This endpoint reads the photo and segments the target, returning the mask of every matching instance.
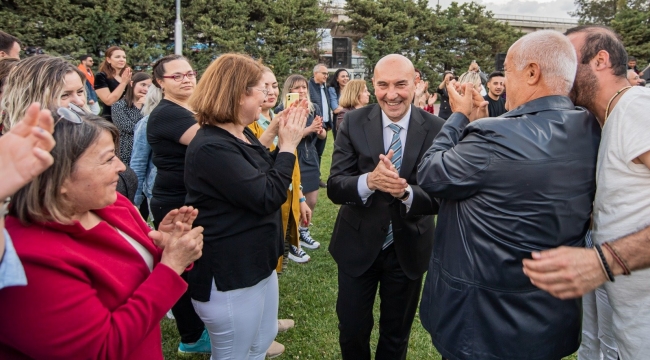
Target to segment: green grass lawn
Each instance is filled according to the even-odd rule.
[[[276,340],[286,346],[286,352],[278,359],[340,359],[338,340],[337,318],[335,310],[337,291],[337,269],[336,264],[327,249],[338,210],[338,206],[331,203],[327,197],[325,189],[321,189],[313,220],[312,236],[322,244],[319,250],[305,249],[311,257],[311,261],[305,264],[298,264],[290,261],[287,270],[279,277],[280,295],[279,318],[295,319],[296,327],[285,333],[279,334]],[[430,337],[421,325],[419,315],[416,314],[409,344],[408,359],[441,359],[440,355],[432,345]],[[162,323],[163,341],[163,350],[166,359],[177,359],[176,351],[180,340],[173,320],[164,319]],[[327,145],[322,161],[322,179],[327,179],[330,167],[333,140],[329,135]],[[377,300],[375,304],[375,327],[371,341],[371,347],[374,352],[378,337],[378,321],[379,309]],[[196,356],[191,359],[209,359],[209,356]],[[566,359],[577,359],[573,356]]]

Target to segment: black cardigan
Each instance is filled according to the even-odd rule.
[[[189,274],[190,294],[193,299],[204,302],[209,300],[213,278],[219,292],[249,287],[268,277],[276,267],[279,256],[283,253],[281,206],[286,200],[296,158],[292,152],[271,153],[259,141],[247,127],[244,132],[251,144],[247,144],[225,130],[215,126],[202,126],[187,148],[184,178],[187,191],[186,203],[198,209],[199,213],[194,225],[204,227],[204,243],[203,254]]]

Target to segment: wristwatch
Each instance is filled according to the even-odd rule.
[[[410,192],[408,190],[406,191],[405,192],[402,197],[396,198],[399,200],[403,202],[407,200],[410,196]]]
[[[0,217],[4,217],[8,212],[8,207],[11,200],[10,196],[9,198],[8,196],[3,202],[1,206],[0,207]]]

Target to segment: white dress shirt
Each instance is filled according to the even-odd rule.
[[[400,140],[402,144],[402,159],[404,159],[406,150],[406,142],[407,132],[410,121],[411,111],[410,105],[408,111],[402,119],[395,123],[402,128],[399,134]],[[393,123],[382,110],[381,112],[382,118],[383,138],[385,153],[389,151],[394,132],[390,129],[389,125]],[[361,175],[358,179],[358,193],[364,204],[370,196],[374,193],[374,190],[370,190],[367,184],[368,173]],[[413,199],[413,192],[411,187],[409,184],[406,190],[411,194],[403,203],[406,207],[406,211],[409,212]]]

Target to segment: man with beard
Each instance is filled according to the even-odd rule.
[[[454,114],[449,118],[420,163],[417,176],[420,187],[440,203],[433,253],[424,287],[420,311],[421,322],[431,335],[433,343],[445,358],[456,360],[482,359],[537,360],[559,359],[576,351],[580,342],[581,300],[560,300],[533,286],[523,272],[521,262],[533,251],[552,248],[558,245],[583,246],[589,222],[595,190],[594,176],[600,129],[585,109],[575,107],[568,97],[577,68],[576,54],[570,42],[561,33],[546,30],[532,33],[521,38],[510,47],[504,63],[507,92],[506,107],[512,110],[498,118],[487,118],[487,103],[470,84],[465,84],[460,96],[452,84],[448,89]]]
[[[490,117],[497,117],[507,112],[505,106],[505,99],[501,96],[505,88],[505,78],[503,73],[499,71],[495,71],[489,75],[487,80],[488,94],[483,97],[488,103],[488,111]]]
[[[621,41],[611,29],[603,26],[590,25],[569,29],[566,34],[575,47],[580,63],[573,92],[575,103],[587,107],[595,116],[603,127],[603,135],[599,151],[596,178],[598,187],[593,211],[593,240],[596,245],[595,250],[565,247],[533,253],[533,260],[524,260],[524,270],[533,284],[561,299],[577,298],[603,284],[613,310],[613,330],[621,359],[642,359],[650,352],[650,343],[647,339],[650,328],[650,293],[647,288],[650,278],[650,247],[648,243],[650,236],[650,163],[650,117],[647,112],[647,105],[650,101],[650,89],[630,86],[626,78],[627,55]]]

